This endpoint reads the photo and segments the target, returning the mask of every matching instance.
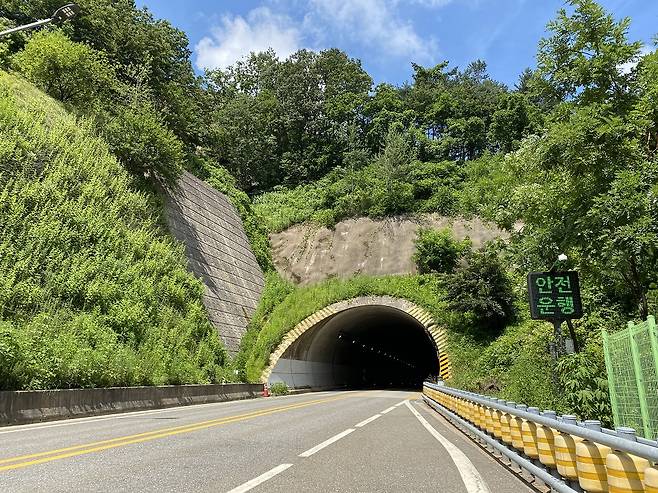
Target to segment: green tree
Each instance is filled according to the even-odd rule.
[[[80,13],[61,28],[71,41],[82,43],[101,53],[111,65],[117,68],[117,76],[122,83],[133,84],[130,74],[122,68],[133,66],[146,68],[146,82],[152,91],[156,109],[171,130],[186,144],[189,153],[202,144],[208,121],[199,79],[195,75],[190,62],[190,51],[186,35],[166,21],[157,19],[145,8],[138,8],[133,0],[79,0]],[[22,23],[49,17],[63,3],[59,0],[4,0],[0,4],[0,16]],[[21,49],[18,42],[13,49]]]
[[[27,78],[55,98],[70,105],[78,107],[93,105],[97,105],[100,100],[104,99],[117,84],[115,74],[106,57],[101,53],[81,43],[74,43],[61,31],[37,33],[31,37],[24,50],[14,56],[12,64]]]
[[[449,228],[438,230],[430,228],[419,228],[415,242],[415,251],[413,258],[420,274],[434,273],[451,273],[455,268],[460,259],[470,247],[471,243],[468,238],[458,242],[454,237],[452,230]]]
[[[537,82],[542,85],[544,94],[560,100],[549,116],[543,136],[526,140],[519,151],[505,165],[517,184],[510,196],[510,208],[523,223],[523,230],[517,237],[517,262],[524,268],[549,266],[558,254],[566,250],[585,274],[610,299],[646,316],[646,293],[656,261],[655,250],[651,245],[655,234],[655,215],[652,196],[656,181],[652,137],[655,127],[651,99],[651,88],[655,86],[651,57],[645,57],[638,70],[641,75],[621,71],[621,64],[637,61],[639,44],[627,41],[628,19],[616,22],[598,4],[588,0],[574,0],[572,14],[561,9],[556,20],[549,24],[552,35],[540,43]]]
[[[470,252],[466,259],[466,265],[458,270],[452,275],[447,284],[447,299],[451,310],[462,313],[470,313],[473,317],[475,326],[479,332],[498,331],[515,319],[514,299],[512,282],[496,253],[488,250]]]
[[[533,131],[538,130],[538,111],[530,105],[526,98],[521,93],[512,93],[501,96],[497,110],[493,113],[491,124],[489,128],[488,139],[492,147],[505,153],[509,152],[517,148],[523,138]]]
[[[630,18],[625,18],[618,22],[593,0],[569,0],[568,4],[575,9],[570,15],[564,8],[559,11],[556,19],[550,22],[547,27],[553,35],[540,41],[538,55],[538,73],[545,85],[546,90],[554,94],[562,101],[571,100],[578,104],[614,102],[617,112],[627,110],[630,97],[629,86],[631,82],[631,75],[620,70],[621,65],[637,61],[641,42],[628,43],[627,37]]]
[[[119,159],[126,169],[137,176],[154,176],[172,184],[182,171],[182,164],[184,160],[183,146],[178,138],[166,126],[153,107],[147,101],[124,107],[118,107],[102,126],[103,134],[113,152]]]
[[[343,153],[355,136],[363,136],[362,108],[368,96],[372,80],[358,62],[335,48],[317,53],[305,50],[298,51],[285,60],[279,61],[272,51],[251,55],[247,60],[238,62],[225,70],[212,72],[207,75],[215,121],[211,127],[211,153],[219,163],[237,176],[241,187],[250,193],[266,190],[280,183],[293,184],[316,178],[343,164]]]

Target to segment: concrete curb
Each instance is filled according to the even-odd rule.
[[[0,425],[23,424],[44,421],[122,412],[237,400],[259,397],[263,389],[263,384],[250,384],[238,383],[233,384],[161,386],[155,387],[125,387],[82,389],[43,390],[31,391],[0,391]]]

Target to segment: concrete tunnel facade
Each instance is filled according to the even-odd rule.
[[[320,389],[343,388],[383,388],[418,387],[426,377],[440,375],[443,379],[450,377],[450,365],[446,349],[445,333],[427,311],[407,300],[385,296],[355,298],[330,305],[306,318],[287,333],[270,358],[269,364],[261,376],[261,381],[271,383],[284,382],[291,388],[311,388]]]

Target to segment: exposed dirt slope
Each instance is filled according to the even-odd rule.
[[[378,220],[368,218],[350,219],[338,223],[333,230],[310,224],[297,225],[270,236],[276,268],[285,277],[299,284],[311,284],[333,276],[348,277],[355,274],[380,275],[417,273],[413,259],[415,234],[419,227],[452,227],[457,238],[471,237],[474,247],[479,247],[485,242],[497,237],[507,237],[506,233],[476,218],[470,220],[446,218],[436,215],[424,215],[416,217],[394,217]]]

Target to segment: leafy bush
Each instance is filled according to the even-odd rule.
[[[557,364],[557,371],[566,407],[582,419],[590,419],[594,417],[602,421],[604,426],[612,426],[612,414],[606,370],[604,361],[602,344],[600,340],[590,342],[583,351],[562,357]]]
[[[61,31],[44,31],[33,35],[23,50],[14,56],[12,65],[28,79],[47,93],[62,102],[78,107],[93,104],[115,87],[116,79],[111,65],[101,53],[84,44],[71,42]]]
[[[432,273],[449,273],[453,271],[459,260],[470,247],[471,243],[469,239],[458,241],[455,239],[451,229],[447,228],[439,230],[428,228],[420,228],[417,233],[417,237],[415,240],[415,251],[413,258],[421,274]]]
[[[474,317],[474,325],[480,332],[489,329],[498,331],[513,320],[515,315],[513,286],[510,278],[496,253],[492,251],[483,250],[472,252],[468,255],[466,265],[452,274],[447,285],[447,298],[450,308],[456,312],[469,313]]]
[[[203,284],[188,273],[182,247],[157,225],[158,211],[146,195],[130,190],[131,180],[101,140],[93,135],[88,121],[63,113],[61,106],[25,82],[0,71],[0,387],[8,389],[217,382],[222,379],[226,353],[202,306]]]
[[[109,116],[102,126],[104,136],[112,151],[128,171],[138,176],[146,174],[151,175],[155,173],[167,182],[172,183],[181,174],[184,158],[183,145],[170,130],[165,127],[164,123],[150,103],[146,102],[138,102],[128,106],[115,108],[114,114]]]
[[[30,38],[23,51],[18,52],[13,59],[13,66],[27,78],[46,92],[77,112],[94,120],[98,129],[110,146],[111,150],[127,170],[140,179],[147,175],[172,183],[181,174],[185,157],[183,144],[166,125],[165,121],[158,113],[150,92],[142,80],[144,76],[139,69],[123,68],[124,76],[129,75],[138,80],[133,87],[119,80],[113,67],[103,54],[84,44],[72,42],[60,31],[38,33]]]
[[[272,395],[276,396],[280,396],[289,394],[289,389],[286,383],[284,382],[275,382],[270,388]]]
[[[548,352],[548,343],[552,330],[550,325],[541,322],[527,321],[506,328],[500,336],[488,342],[464,332],[463,324],[469,322],[462,317],[455,317],[450,325],[450,355],[453,373],[451,385],[475,392],[493,395],[527,405],[565,411],[561,398],[553,383],[554,365]]]

